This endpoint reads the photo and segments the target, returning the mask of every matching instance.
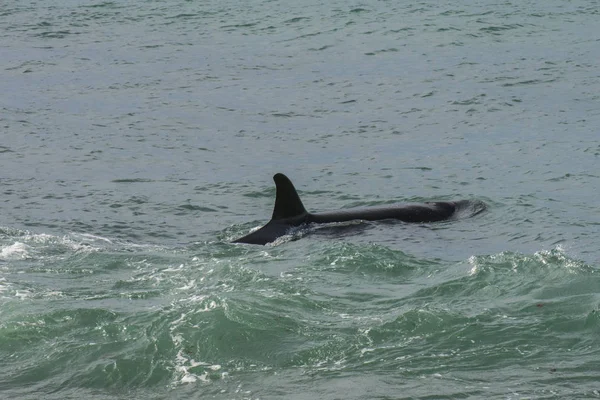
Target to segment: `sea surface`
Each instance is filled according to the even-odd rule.
[[[592,0],[360,1],[219,0],[191,1],[5,0],[0,3],[0,399],[600,399],[600,4]],[[271,176],[280,171],[291,178],[310,212],[405,202],[469,199],[487,204],[485,212],[436,224],[360,223],[300,229],[268,246],[236,245],[230,242],[269,221],[276,194]]]

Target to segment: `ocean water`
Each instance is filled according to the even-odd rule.
[[[600,397],[600,207],[598,202],[600,147],[599,7],[596,1],[472,1],[458,2],[328,1],[55,1],[6,1],[0,7],[0,399],[587,399]],[[235,245],[230,242],[267,222],[271,214],[275,193],[272,177],[278,171],[290,176],[310,212],[413,201],[469,199],[487,203],[487,210],[474,216],[434,224],[356,223],[341,229],[304,229],[267,246]]]

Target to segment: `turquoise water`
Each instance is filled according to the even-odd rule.
[[[261,2],[130,1],[118,2],[3,2],[0,14],[0,398],[13,399],[402,399],[468,398],[529,399],[598,398],[600,322],[599,232],[600,80],[597,67],[599,42],[597,4],[591,1],[503,2]],[[487,211],[472,217],[424,225],[362,223],[345,227],[302,230],[267,247],[228,243],[268,221],[276,192],[271,177],[278,171],[290,176],[310,212],[410,201],[473,199],[487,203]]]

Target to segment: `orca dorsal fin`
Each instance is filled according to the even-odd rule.
[[[272,218],[274,220],[283,219],[302,215],[307,213],[292,182],[284,174],[278,173],[274,175],[273,179],[276,185],[276,198]]]

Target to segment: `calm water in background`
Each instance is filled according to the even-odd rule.
[[[600,156],[600,10],[594,1],[498,2],[282,2],[253,0],[248,2],[90,1],[2,2],[0,15],[0,398],[36,399],[343,398],[600,398],[600,248],[599,164]],[[488,211],[472,218],[428,225],[362,224],[345,231],[312,230],[267,247],[231,245],[227,242],[268,221],[275,195],[271,176],[283,171],[294,181],[308,210],[317,211],[407,201],[471,198],[487,202]]]

